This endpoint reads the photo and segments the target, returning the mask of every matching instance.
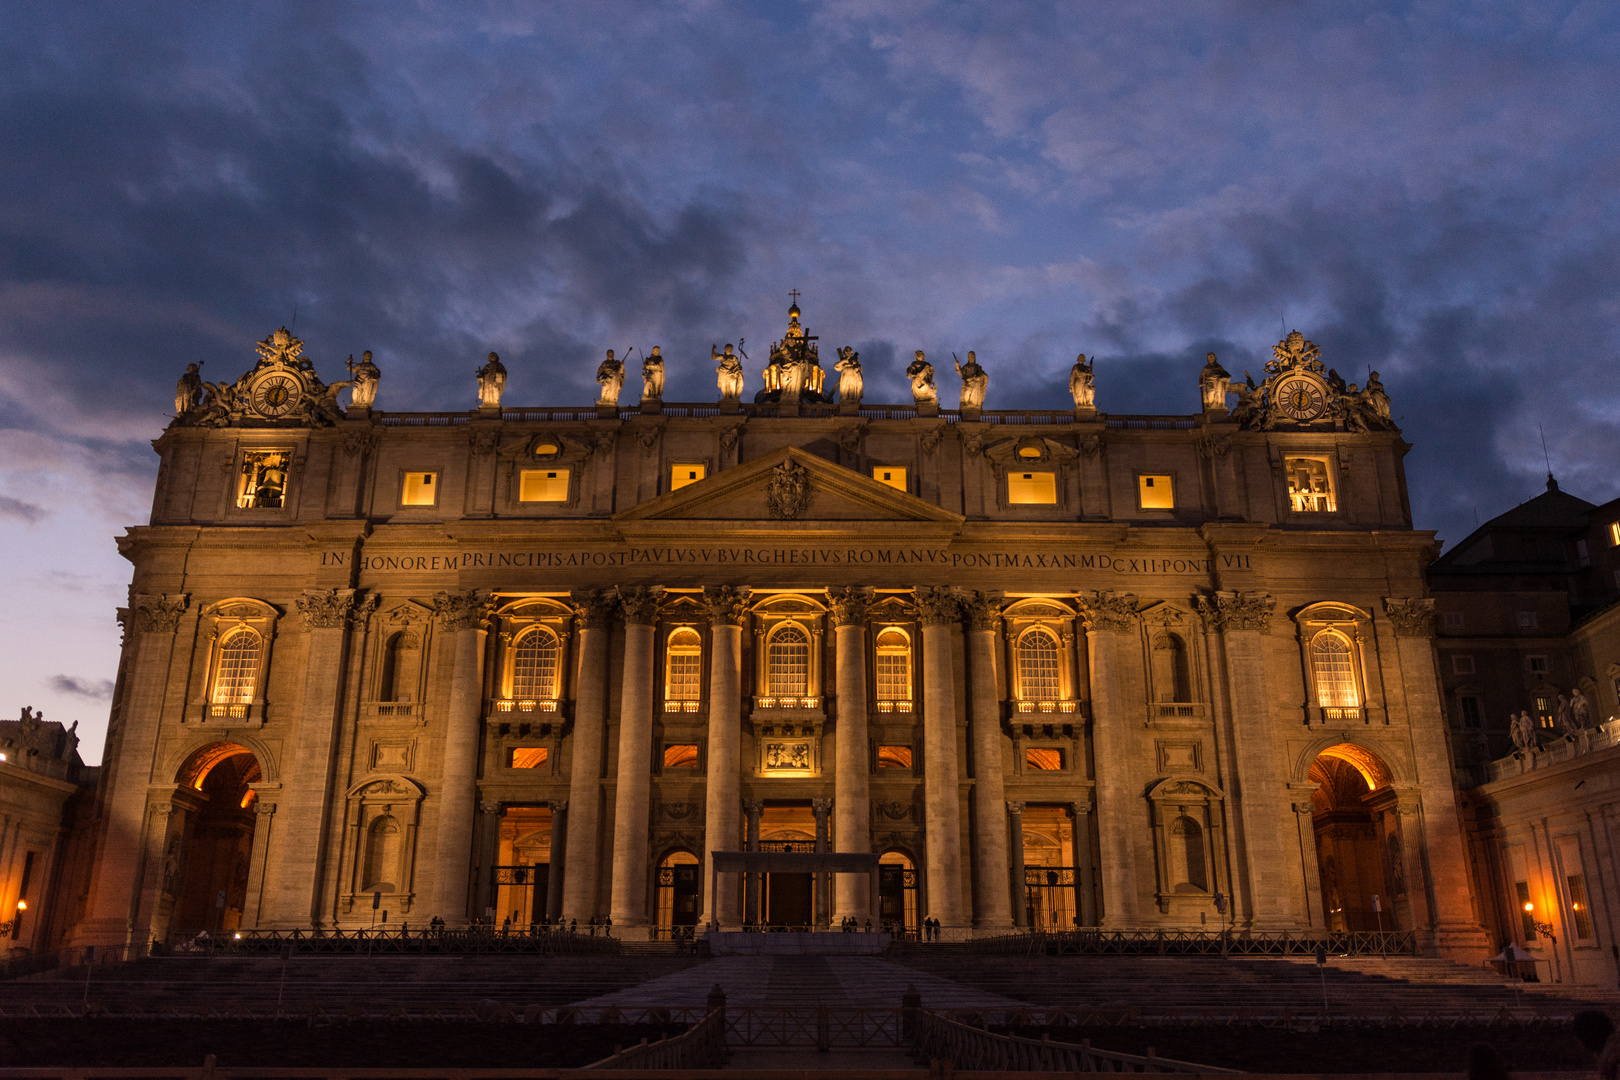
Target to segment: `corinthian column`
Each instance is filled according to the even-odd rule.
[[[620,926],[633,927],[647,924],[647,887],[654,666],[654,624],[663,588],[622,587],[618,590],[626,629],[621,695],[619,753],[616,794],[611,903],[611,918]]]
[[[566,837],[562,918],[585,922],[597,913],[600,844],[601,788],[609,626],[618,599],[610,591],[578,590],[571,595],[579,627],[579,664],[574,713]]]
[[[740,923],[736,882],[732,874],[719,884],[711,870],[713,851],[737,850],[740,837],[740,699],[741,627],[751,589],[722,586],[703,589],[711,620],[711,669],[709,693],[709,724],[704,861],[705,897],[703,922],[718,927],[736,927]]]
[[[1096,784],[1104,910],[1098,924],[1107,929],[1130,927],[1136,911],[1136,879],[1133,854],[1133,819],[1143,813],[1134,803],[1130,788],[1129,706],[1121,668],[1130,658],[1128,634],[1137,626],[1136,597],[1130,593],[1094,592],[1076,598],[1087,631],[1091,706],[1091,733],[1097,777]],[[1139,834],[1147,835],[1145,819]]]
[[[970,682],[970,731],[974,766],[973,805],[976,819],[974,865],[977,900],[977,927],[1004,929],[1012,927],[1012,897],[1007,844],[1007,824],[1002,752],[1001,705],[996,674],[995,658],[1002,593],[982,591],[963,604],[968,624],[967,646]]]
[[[865,617],[873,594],[871,589],[837,588],[828,590],[836,652],[835,798],[833,806],[834,850],[839,852],[870,853],[869,722],[866,671]],[[862,923],[875,914],[870,909],[870,883],[854,874],[834,875],[834,919],[853,917]]]
[[[490,599],[487,591],[475,590],[463,593],[438,593],[434,603],[444,631],[451,636],[454,662],[444,741],[431,911],[452,924],[464,922],[468,916],[468,889],[476,804],[476,770],[482,725],[483,686],[482,665]]]
[[[960,600],[954,591],[943,588],[916,588],[916,602],[923,626],[924,726],[924,788],[926,819],[926,849],[927,913],[947,927],[961,927],[968,923],[963,903],[960,839],[959,780],[955,702],[956,681],[952,653],[952,630],[959,616]]]

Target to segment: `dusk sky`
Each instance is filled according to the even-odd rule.
[[[253,341],[289,324],[330,381],[347,355],[375,351],[383,410],[463,409],[475,404],[473,371],[492,348],[509,367],[508,405],[587,404],[603,349],[663,347],[672,402],[715,399],[710,344],[747,339],[750,396],[793,289],[822,344],[860,350],[870,402],[907,401],[901,356],[974,351],[991,375],[987,408],[1068,407],[1067,370],[1079,351],[1095,356],[1098,408],[1113,413],[1193,413],[1202,358],[1212,349],[1235,377],[1260,369],[1284,329],[1300,329],[1350,382],[1378,369],[1412,450],[1406,460],[1417,526],[1451,541],[1544,487],[1541,431],[1561,486],[1594,502],[1619,497],[1620,6],[1611,2],[978,4],[850,0],[762,3],[7,4],[0,8],[0,551],[0,713],[33,704],[52,720],[79,721],[86,760],[99,761],[129,573],[113,537],[145,520],[176,377],[192,361],[212,380],[233,380],[255,362]]]

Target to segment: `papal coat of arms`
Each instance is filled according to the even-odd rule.
[[[809,471],[795,461],[787,460],[772,470],[766,489],[766,506],[774,518],[796,520],[807,509],[811,493]]]

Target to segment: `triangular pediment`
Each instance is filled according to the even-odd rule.
[[[786,522],[909,522],[959,525],[965,518],[794,447],[785,447],[644,503],[615,515],[616,522],[695,520],[748,522],[759,524]]]

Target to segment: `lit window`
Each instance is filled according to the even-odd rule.
[[[1475,664],[1473,656],[1455,655],[1452,659],[1453,673],[1457,675],[1475,675]]]
[[[913,750],[911,746],[893,745],[879,745],[877,756],[877,768],[882,769],[898,769],[911,770],[913,763]]]
[[[1569,874],[1566,879],[1576,939],[1587,940],[1593,938],[1593,928],[1586,889],[1584,883],[1584,874]]]
[[[1482,727],[1482,711],[1480,699],[1473,696],[1464,696],[1459,699],[1460,710],[1462,715],[1463,727],[1471,729],[1478,729]]]
[[[1538,625],[1537,613],[1534,611],[1518,611],[1516,617],[1516,624],[1518,629],[1525,630],[1532,630],[1537,629]]]
[[[1022,699],[1033,701],[1056,701],[1061,695],[1061,689],[1058,642],[1047,630],[1036,628],[1024,634],[1018,645],[1018,672],[1019,694]]]
[[[1609,523],[1608,530],[1609,541],[1612,546],[1620,546],[1620,521]]]
[[[520,502],[564,502],[568,500],[570,470],[565,468],[554,469],[522,470],[520,480]]]
[[[1551,729],[1554,725],[1555,719],[1553,709],[1553,698],[1549,695],[1537,695],[1534,700],[1539,727]]]
[[[902,630],[890,628],[879,633],[876,640],[876,660],[877,694],[881,711],[904,711],[909,711],[912,693],[910,641]],[[888,709],[883,708],[884,704],[890,705]]]
[[[548,748],[542,747],[515,747],[508,750],[508,767],[515,769],[532,769],[544,767],[548,760]]]
[[[909,471],[904,467],[880,466],[874,468],[872,472],[873,478],[879,482],[903,492],[908,491],[907,480]]]
[[[666,711],[695,711],[701,696],[701,638],[695,630],[689,627],[682,627],[672,632],[668,640],[666,659]]]
[[[1464,624],[1463,614],[1460,612],[1449,611],[1444,613],[1444,625],[1448,630],[1461,629]]]
[[[237,502],[238,509],[283,509],[286,493],[288,464],[291,451],[277,451],[253,451],[244,453]]]
[[[1064,751],[1056,748],[1026,748],[1025,753],[1025,765],[1026,769],[1037,771],[1061,771],[1064,767]]]
[[[219,705],[250,705],[254,701],[262,640],[258,633],[244,626],[229,633],[220,646],[218,666],[211,703]]]
[[[809,693],[809,660],[810,648],[808,635],[799,627],[790,624],[783,626],[772,635],[767,652],[767,664],[768,684],[771,696],[778,698],[787,697],[803,697]]]
[[[534,627],[520,634],[513,647],[513,666],[512,697],[519,699],[554,699],[558,696],[557,685],[559,646],[557,636],[544,627]]]
[[[548,441],[541,441],[532,448],[532,454],[537,457],[547,457],[556,455],[560,452],[560,448],[556,443]]]
[[[437,474],[433,472],[406,472],[404,476],[401,497],[401,506],[435,506],[437,496]]]
[[[1172,478],[1167,475],[1141,475],[1139,479],[1139,500],[1141,509],[1174,509]]]
[[[1057,502],[1056,491],[1055,472],[1013,472],[1008,474],[1008,503],[1012,505],[1045,504],[1054,506]]]
[[[673,744],[664,746],[663,761],[664,769],[683,768],[697,768],[699,763],[698,745],[694,744]]]
[[[670,490],[675,491],[706,478],[706,464],[677,464],[672,466],[671,473]]]
[[[1296,512],[1331,512],[1335,510],[1335,502],[1326,459],[1318,458],[1286,458],[1285,465],[1291,509]]]
[[[1323,630],[1310,643],[1310,655],[1318,705],[1325,709],[1353,709],[1361,706],[1355,677],[1351,642],[1337,631]]]
[[[1044,449],[1041,445],[1035,444],[1026,444],[1019,447],[1016,452],[1017,456],[1021,459],[1028,460],[1040,460],[1044,455]]]

